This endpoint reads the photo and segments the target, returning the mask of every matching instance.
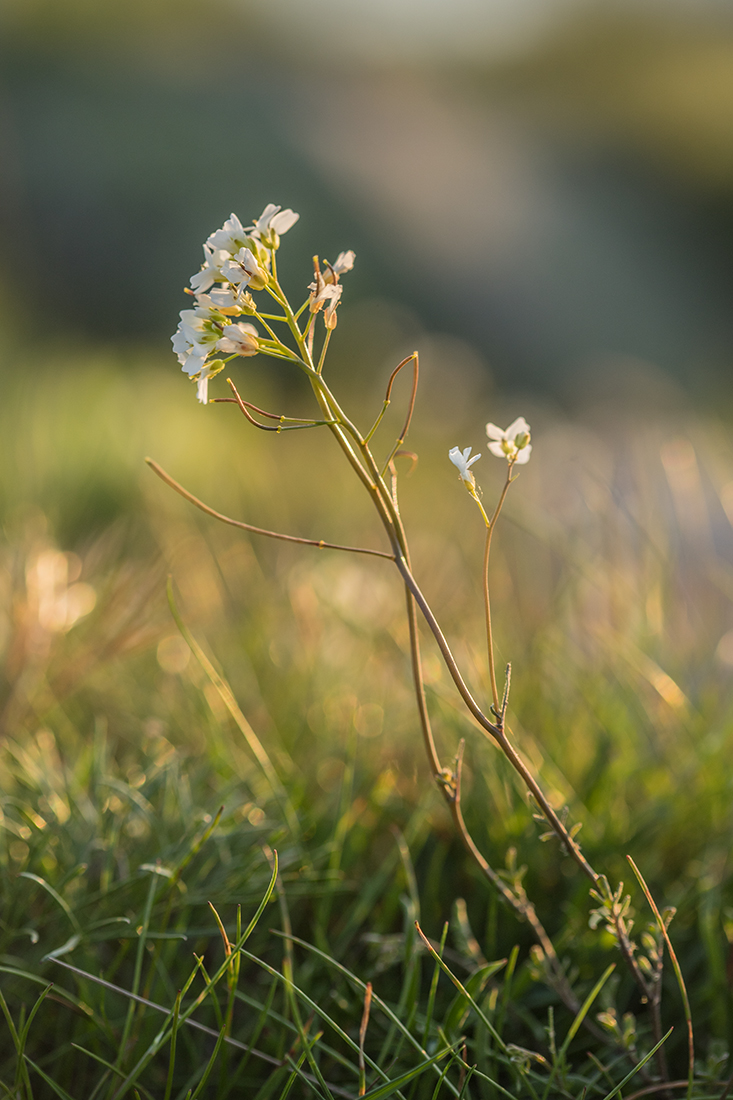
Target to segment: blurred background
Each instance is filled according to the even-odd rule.
[[[169,347],[189,278],[201,263],[201,242],[234,211],[247,223],[271,201],[301,212],[280,253],[283,283],[301,301],[313,256],[355,249],[328,368],[359,424],[371,424],[393,365],[417,346],[424,378],[412,441],[421,461],[401,490],[419,572],[473,681],[486,687],[479,577],[483,533],[445,455],[456,444],[485,450],[484,422],[528,417],[536,450],[511,495],[494,559],[499,662],[515,661],[513,698],[521,744],[556,796],[586,821],[587,841],[611,860],[644,847],[646,874],[681,905],[693,880],[705,894],[710,982],[723,982],[722,943],[733,940],[730,753],[733,651],[733,9],[722,0],[192,0],[5,0],[0,13],[0,502],[4,539],[0,564],[1,730],[16,738],[47,727],[74,749],[104,714],[121,776],[136,782],[164,743],[201,764],[215,723],[228,730],[216,699],[201,718],[202,678],[179,641],[165,602],[164,575],[172,570],[187,619],[229,674],[243,709],[292,786],[300,782],[312,801],[336,799],[354,736],[359,742],[365,837],[358,859],[368,863],[376,821],[381,830],[424,797],[432,824],[416,857],[436,922],[450,890],[450,827],[426,778],[409,690],[399,585],[379,567],[250,540],[193,512],[143,466],[148,453],[210,504],[243,519],[312,537],[378,545],[379,531],[326,440],[308,432],[272,439],[248,430],[231,407],[200,408]],[[582,890],[561,858],[539,854],[525,801],[482,744],[469,761],[498,811],[477,835],[501,864],[508,841],[519,846],[545,890]],[[235,376],[252,399],[284,411],[300,407],[299,387],[280,366],[255,359],[235,365]],[[467,729],[433,653],[426,670],[446,759]],[[501,464],[485,457],[474,470],[490,501],[501,485]],[[225,780],[205,775],[194,797],[206,808]],[[692,915],[686,927],[694,965],[705,966]],[[31,856],[21,831],[10,854],[20,867]],[[228,747],[215,766],[233,783]],[[396,390],[394,430],[409,389]]]
[[[306,5],[293,0],[156,0],[115,6],[83,0],[6,0],[2,14],[2,111],[0,115],[0,268],[11,341],[23,316],[38,339],[162,345],[176,322],[181,288],[200,261],[200,241],[234,209],[246,220],[271,200],[301,211],[302,221],[288,248],[294,273],[318,247],[326,255],[350,244],[360,256],[351,296],[376,298],[402,308],[425,330],[457,335],[469,343],[497,383],[571,402],[592,382],[623,391],[630,375],[662,369],[697,397],[727,398],[733,323],[730,303],[733,286],[733,16],[726,0],[486,0],[315,1]]]
[[[278,0],[218,0],[203,6],[180,0],[126,3],[123,10],[82,0],[10,0],[3,5],[0,215],[2,273],[7,307],[33,318],[35,338],[162,342],[175,324],[182,286],[200,261],[200,241],[235,208],[245,220],[271,199],[299,210],[304,218],[293,245],[293,269],[318,245],[324,253],[352,244],[360,256],[354,291],[407,307],[428,330],[459,334],[478,350],[495,379],[569,400],[583,382],[640,361],[669,372],[691,391],[725,389],[731,342],[733,146],[733,18],[726,0],[657,0],[598,4],[587,0],[459,0],[451,5],[416,0],[385,3]]]

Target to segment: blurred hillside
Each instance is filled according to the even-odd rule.
[[[530,3],[510,34],[504,5],[483,5],[485,19],[468,40],[482,7],[465,1],[465,40],[445,35],[444,53],[435,55],[439,5],[428,5],[421,16],[418,48],[400,63],[394,43],[409,42],[409,2],[389,52],[376,48],[389,29],[387,9],[353,5],[351,22],[325,0],[314,6],[306,28],[293,0],[276,3],[169,0],[112,7],[83,0],[16,0],[3,6],[0,66],[0,275],[13,310],[49,340],[166,342],[182,305],[180,290],[200,261],[200,241],[234,209],[246,220],[273,199],[303,214],[285,259],[285,278],[303,279],[314,248],[327,255],[352,246],[359,256],[350,295],[386,299],[408,308],[427,329],[461,335],[478,349],[501,384],[553,394],[566,402],[586,380],[607,380],[639,360],[671,372],[693,392],[722,397],[730,373],[733,205],[733,30],[724,5],[609,5],[605,19],[589,18],[584,4],[546,5],[544,16]]]

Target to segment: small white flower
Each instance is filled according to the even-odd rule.
[[[340,253],[333,265],[325,263],[326,270],[323,276],[325,283],[331,283],[338,282],[339,276],[353,269],[355,258],[355,253],[351,250]]]
[[[271,244],[277,247],[277,237],[288,231],[299,220],[299,215],[291,209],[282,210],[280,206],[271,203],[267,205],[261,216],[251,228],[247,229],[258,239]]]
[[[243,247],[222,266],[222,275],[225,280],[241,289],[249,285],[255,290],[262,289],[268,282],[268,274],[258,263],[252,251],[247,247]]]
[[[244,296],[240,293],[231,285],[228,285],[212,289],[209,296],[215,308],[220,312],[226,315],[236,315],[242,313],[242,305],[244,301]]]
[[[327,329],[331,330],[335,329],[337,322],[337,318],[336,309],[339,303],[342,291],[342,287],[339,283],[328,288],[332,291],[325,306],[324,313],[324,322]]]
[[[489,442],[489,449],[492,454],[498,457],[507,459],[510,463],[519,465],[526,464],[529,460],[532,448],[530,441],[530,426],[521,415],[504,431],[493,423],[486,424],[487,437],[493,442]]]
[[[191,277],[190,284],[195,294],[199,295],[208,291],[215,282],[224,280],[222,269],[223,265],[232,259],[231,253],[223,249],[213,249],[207,244],[203,245],[205,260],[200,271]]]
[[[231,254],[235,253],[247,244],[247,233],[236,214],[232,213],[222,228],[212,233],[207,240],[206,245],[211,251],[223,250]]]
[[[196,309],[180,311],[181,319],[177,331],[172,338],[173,349],[184,371],[191,377],[202,371],[207,356],[216,349],[217,341],[221,338],[223,316],[213,309],[210,299],[202,296]]]
[[[319,272],[316,280],[307,287],[311,291],[309,309],[311,313],[316,313],[325,306],[332,311],[338,303],[342,292],[342,286],[339,284],[325,282]]]
[[[243,322],[239,322],[227,325],[223,328],[223,334],[216,345],[217,349],[227,354],[237,354],[244,357],[256,355],[259,351],[258,333],[253,325]]]
[[[456,446],[451,449],[448,456],[451,462],[458,468],[461,479],[469,486],[475,487],[475,479],[470,469],[470,467],[481,457],[481,453],[477,454],[470,458],[472,448],[469,446],[462,451]]]

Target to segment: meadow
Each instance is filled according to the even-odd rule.
[[[639,401],[589,397],[570,415],[548,404],[492,392],[461,344],[424,338],[424,379],[409,440],[420,461],[401,478],[401,511],[411,535],[414,568],[470,682],[485,698],[488,688],[481,592],[482,528],[446,454],[456,443],[482,449],[483,425],[523,414],[532,422],[534,454],[511,493],[494,543],[491,582],[498,664],[514,667],[508,713],[516,744],[558,811],[566,807],[589,859],[630,894],[636,929],[648,958],[661,947],[653,916],[625,858],[632,855],[659,906],[677,909],[669,930],[689,995],[695,1038],[695,1077],[688,1082],[688,1039],[682,995],[669,961],[662,976],[661,1017],[669,1085],[659,1082],[659,1055],[636,1070],[655,1045],[649,1015],[605,926],[591,928],[588,884],[556,839],[545,839],[520,779],[466,716],[427,631],[424,644],[426,689],[441,754],[450,760],[465,737],[464,814],[492,866],[533,901],[583,1010],[571,1013],[548,983],[531,934],[469,861],[426,764],[411,687],[403,586],[391,563],[265,540],[216,523],[174,494],[143,464],[149,454],[192,492],[229,516],[307,537],[384,549],[384,539],[330,437],[317,431],[268,436],[251,430],[234,406],[200,407],[172,359],[144,349],[50,348],[34,356],[6,346],[7,375],[0,412],[0,495],[4,534],[0,571],[2,841],[0,923],[0,1085],[13,1098],[372,1096],[435,1097],[723,1096],[731,1070],[733,931],[731,752],[733,641],[733,447],[721,412],[697,413],[661,386]],[[385,313],[382,325],[345,311],[333,365],[355,419],[370,419],[406,338]],[[240,363],[250,401],[305,416],[305,395],[282,371]],[[486,456],[475,470],[489,502],[501,491],[502,473]],[[401,419],[410,384],[400,379],[385,428],[385,449]]]

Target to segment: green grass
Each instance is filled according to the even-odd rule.
[[[218,525],[174,496],[142,464],[147,452],[211,505],[247,521],[317,538],[382,547],[378,529],[325,438],[314,432],[271,438],[251,432],[230,406],[200,409],[183,381],[144,356],[90,356],[50,360],[41,370],[19,360],[0,409],[4,543],[0,569],[2,839],[0,843],[0,986],[7,1008],[0,1044],[1,1094],[19,1098],[206,1097],[356,1096],[362,1079],[370,1095],[446,1096],[607,1096],[653,1047],[648,1018],[607,932],[590,930],[588,887],[553,840],[543,844],[524,793],[504,759],[467,724],[429,640],[425,644],[429,701],[445,758],[467,737],[466,818],[494,867],[527,866],[523,883],[554,940],[580,1003],[596,991],[586,1019],[603,1033],[637,1027],[630,1055],[579,1025],[545,984],[528,928],[500,903],[464,855],[423,759],[409,682],[403,596],[389,564],[266,542]],[[624,857],[631,853],[658,904],[678,907],[670,932],[689,991],[696,1031],[696,1097],[721,1095],[733,1030],[728,965],[733,928],[730,668],[733,663],[733,449],[721,424],[600,415],[582,425],[486,399],[481,421],[524,412],[532,422],[535,454],[509,498],[492,569],[498,661],[513,661],[511,720],[518,744],[558,807],[567,805],[593,863],[628,886],[640,932],[655,921]],[[418,575],[476,691],[487,689],[480,590],[481,529],[445,455],[454,443],[481,445],[475,392],[449,405],[437,378],[418,409],[412,444],[421,460],[400,491]],[[661,1012],[672,1079],[686,1078],[686,1036],[679,990],[667,965]],[[300,400],[259,372],[247,394],[274,405]],[[168,572],[183,620],[202,650],[208,670],[180,637],[165,596]],[[224,939],[238,943],[272,884],[272,892],[242,952],[227,959]],[[358,1041],[367,981],[374,986],[361,1075]],[[416,920],[436,947],[448,921],[443,972],[415,930]],[[484,459],[476,471],[490,502],[502,475]],[[654,1060],[622,1089],[627,1100],[656,1070]],[[94,609],[67,627],[91,588]],[[128,998],[131,993],[164,1007],[167,1015]]]

